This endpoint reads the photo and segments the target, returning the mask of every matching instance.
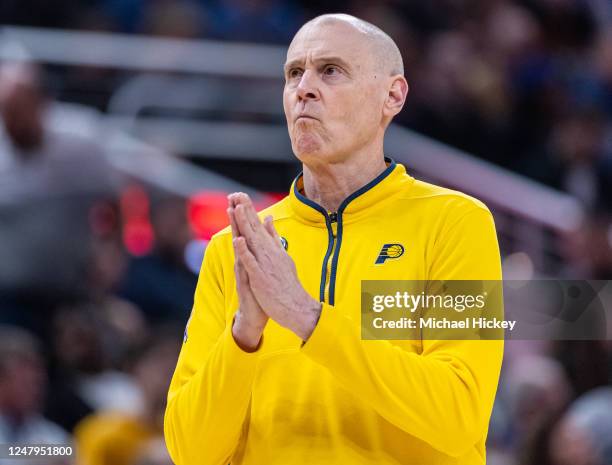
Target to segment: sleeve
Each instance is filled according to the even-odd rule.
[[[215,465],[227,465],[238,444],[243,424],[247,415],[259,351],[248,353],[239,348],[233,338],[231,324],[226,324],[223,270],[214,237],[206,250],[194,298],[194,304],[179,359],[170,385],[164,423],[165,440],[171,457],[176,465],[206,464]]]
[[[423,340],[422,353],[409,352],[384,340],[361,340],[360,323],[347,318],[347,313],[324,303],[319,323],[302,349],[304,354],[330,371],[340,383],[355,393],[388,421],[410,434],[426,442],[441,452],[454,457],[462,456],[486,435],[502,362],[503,340]],[[477,208],[466,214],[436,238],[428,277],[432,280],[501,280],[500,257],[492,215],[485,208]]]

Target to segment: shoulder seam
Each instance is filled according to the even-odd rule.
[[[487,216],[493,219],[493,216],[489,209],[478,205],[475,205],[475,208],[471,209],[470,210],[466,212],[451,225],[448,227],[447,232],[449,232],[453,230],[456,226],[468,216],[469,216],[474,213],[480,212],[484,212]]]
[[[421,200],[430,199],[438,197],[446,197],[455,198],[458,200],[462,200],[466,203],[472,205],[477,208],[487,211],[489,211],[488,206],[481,200],[475,197],[465,193],[458,191],[446,188],[440,188],[445,190],[442,192],[438,192],[430,193],[419,195],[404,195],[400,196],[400,200]]]

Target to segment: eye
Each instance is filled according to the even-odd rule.
[[[334,76],[340,73],[340,69],[337,66],[333,65],[328,65],[324,68],[323,72],[325,75],[330,76]]]
[[[289,79],[295,79],[301,77],[302,73],[303,73],[301,69],[297,68],[293,68],[288,71],[287,75]]]

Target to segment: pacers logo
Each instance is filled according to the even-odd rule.
[[[395,243],[384,244],[375,262],[375,265],[384,264],[386,260],[391,259],[396,259],[400,257],[404,254],[404,248],[402,244]]]

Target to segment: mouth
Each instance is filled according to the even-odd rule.
[[[304,115],[300,115],[296,118],[296,122],[302,119],[307,120],[312,120],[319,121],[318,119],[312,116],[303,114]]]

